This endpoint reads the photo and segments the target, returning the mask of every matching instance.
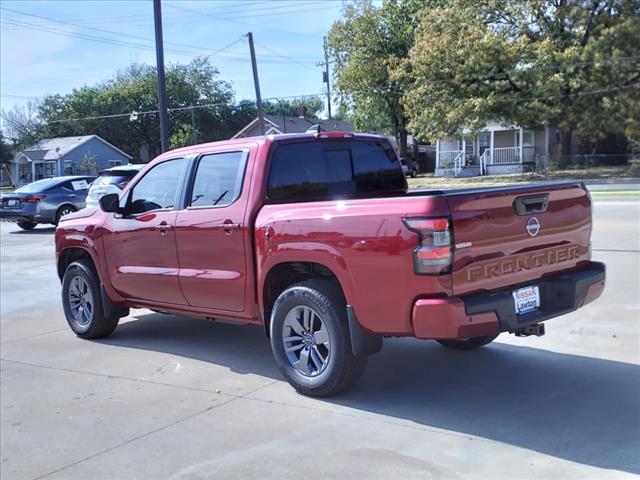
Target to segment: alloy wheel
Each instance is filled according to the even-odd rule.
[[[284,319],[282,333],[282,339],[287,357],[290,363],[298,372],[307,377],[317,376],[325,370],[329,362],[331,351],[330,336],[322,317],[312,308],[300,305],[291,309]]]
[[[92,320],[95,305],[93,295],[88,283],[82,276],[74,276],[69,285],[68,299],[71,313],[75,322],[82,327],[87,326]]]

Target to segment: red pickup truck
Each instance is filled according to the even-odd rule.
[[[465,350],[488,344],[502,332],[524,335],[543,335],[543,321],[577,309],[599,297],[605,286],[605,265],[590,260],[591,198],[580,182],[477,189],[409,191],[398,159],[387,139],[379,136],[325,132],[238,139],[183,148],[162,154],[139,173],[121,193],[102,197],[99,208],[87,209],[66,216],[56,230],[57,271],[62,282],[62,299],[67,321],[74,332],[83,339],[109,336],[132,306],[162,312],[264,325],[276,362],[284,377],[300,392],[317,396],[334,394],[354,384],[364,372],[368,355],[381,349],[383,336],[406,336],[436,340],[447,347]]]

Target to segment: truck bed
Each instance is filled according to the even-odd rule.
[[[362,325],[373,332],[395,335],[412,334],[411,311],[415,299],[462,296],[537,280],[547,275],[578,268],[590,259],[589,239],[591,226],[590,197],[581,182],[568,182],[483,188],[420,190],[388,198],[351,199],[264,206],[258,214],[255,226],[258,272],[267,270],[277,263],[287,261],[314,262],[329,266],[337,274],[349,303],[353,306]],[[415,275],[412,255],[418,244],[416,234],[406,228],[402,220],[408,217],[449,218],[451,223],[453,263],[450,274],[439,275]],[[544,205],[532,204],[518,214],[515,204],[523,199],[540,200]],[[527,232],[527,223],[534,217],[540,226],[534,236]]]

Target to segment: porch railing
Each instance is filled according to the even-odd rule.
[[[438,154],[437,164],[439,168],[443,169],[447,169],[454,168],[456,159],[461,153],[461,151],[455,150],[453,151],[440,151]]]
[[[463,168],[465,160],[464,152],[462,151],[461,150],[454,160],[454,170],[455,176],[458,176],[461,172]]]
[[[501,147],[493,149],[493,155],[491,155],[489,164],[495,165],[508,164],[514,164],[533,161],[535,157],[535,148],[532,146],[524,146],[522,149],[522,160],[520,157],[520,147]]]
[[[503,147],[499,148],[493,148],[493,154],[491,160],[491,164],[495,165],[506,164],[520,163],[520,151],[519,147]]]
[[[486,149],[480,157],[479,161],[480,167],[480,175],[484,175],[486,172],[486,165],[490,163],[491,161],[491,151],[490,149]]]

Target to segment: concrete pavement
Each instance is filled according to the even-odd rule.
[[[59,299],[60,288],[53,262],[53,229],[41,228],[26,233],[4,223],[0,228],[0,353],[1,479],[68,478],[401,478],[631,478],[640,473],[640,231],[640,202],[631,200],[595,201],[594,258],[608,263],[608,284],[604,297],[577,312],[548,322],[546,337],[522,339],[503,334],[495,343],[477,352],[450,352],[433,342],[388,338],[381,353],[371,357],[366,374],[356,389],[336,398],[319,400],[299,396],[280,378],[261,328],[229,325],[135,310],[108,339],[93,342],[77,339],[66,326]]]

